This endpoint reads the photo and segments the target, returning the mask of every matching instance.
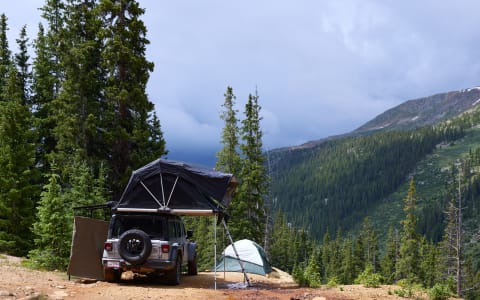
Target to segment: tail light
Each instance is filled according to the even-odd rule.
[[[113,250],[113,246],[111,242],[105,242],[104,245],[104,249],[107,251],[111,251]]]
[[[161,248],[162,253],[169,253],[169,245],[167,244],[163,244],[162,243]]]

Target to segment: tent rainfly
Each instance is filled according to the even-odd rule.
[[[264,276],[272,271],[272,268],[266,257],[264,249],[260,245],[250,240],[244,239],[234,242],[238,255],[238,256],[243,264],[244,268],[247,273],[252,273],[262,275]],[[220,260],[216,267],[216,271],[221,272],[221,271],[234,272],[242,272],[241,264],[240,263],[231,244],[226,247]]]
[[[185,163],[161,159],[157,159],[132,173],[131,177],[120,199],[113,210],[119,212],[158,212],[167,211],[181,215],[218,215],[222,217],[230,203],[232,195],[238,183],[234,175],[191,166]]]

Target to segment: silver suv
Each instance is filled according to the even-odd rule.
[[[182,219],[176,215],[165,213],[127,213],[113,215],[109,225],[108,236],[104,248],[102,261],[105,281],[115,282],[120,280],[122,272],[129,271],[142,274],[155,275],[163,275],[167,284],[177,285],[181,282],[182,267],[187,266],[189,275],[197,275],[197,269],[196,242],[190,241],[192,234],[190,230],[187,234]]]

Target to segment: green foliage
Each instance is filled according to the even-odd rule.
[[[306,286],[313,287],[320,287],[321,283],[321,277],[320,268],[318,264],[317,257],[317,253],[313,252],[308,263],[308,264],[305,269],[304,274],[303,276],[306,284]]]
[[[235,105],[236,96],[234,95],[232,87],[228,86],[224,96],[225,98],[223,106],[224,110],[221,114],[220,118],[224,121],[224,127],[222,133],[221,143],[223,146],[221,150],[217,154],[216,169],[223,172],[239,175],[241,169],[240,164],[241,159],[239,153],[239,130],[238,123],[239,121],[236,116],[237,112],[234,107]]]
[[[307,286],[308,284],[304,275],[304,270],[301,266],[300,264],[295,264],[293,268],[292,275],[292,276],[296,283],[300,286]]]
[[[443,284],[435,284],[433,287],[428,290],[428,293],[429,299],[434,300],[445,300],[452,296],[453,296],[451,291],[447,285]]]
[[[420,261],[419,256],[419,239],[416,230],[417,216],[415,215],[416,203],[416,192],[415,183],[412,177],[410,181],[410,186],[406,197],[404,200],[404,210],[406,214],[405,219],[401,222],[403,226],[403,230],[401,233],[401,238],[399,254],[399,258],[396,264],[396,277],[402,279],[407,279],[413,282],[417,282],[419,279],[419,265]]]
[[[31,128],[32,124],[31,114],[23,100],[22,93],[18,88],[19,84],[18,74],[14,66],[10,66],[7,81],[3,89],[3,101],[0,106],[0,251],[16,255],[24,255],[28,251],[32,241],[30,232],[30,228],[33,221],[33,211],[34,203],[39,192],[34,183],[37,173],[34,167],[34,156],[35,152],[34,133]]]
[[[334,276],[330,278],[329,279],[327,283],[327,286],[330,287],[337,287],[339,284],[339,279],[335,276]]]
[[[237,239],[242,238],[247,238],[261,244],[265,241],[265,225],[266,219],[265,212],[264,199],[268,193],[268,185],[269,181],[265,166],[265,158],[262,152],[262,137],[263,135],[260,124],[261,118],[260,113],[261,107],[258,101],[259,97],[256,93],[254,96],[250,94],[245,107],[245,118],[241,121],[242,125],[240,129],[242,142],[240,146],[242,160],[240,174],[241,184],[238,189],[238,194],[237,201],[231,203],[232,221],[235,225],[232,229],[232,233]]]
[[[33,225],[33,232],[35,235],[35,249],[29,252],[30,262],[33,267],[51,270],[59,269],[62,270],[66,268],[70,251],[70,246],[72,227],[72,212],[71,208],[63,194],[59,181],[60,177],[53,169],[48,179],[48,183],[43,190],[37,211],[37,220]]]
[[[366,287],[371,287],[375,288],[379,287],[383,279],[381,275],[377,273],[374,273],[373,267],[371,264],[367,264],[367,265],[364,271],[355,279],[355,283],[357,284],[361,284]]]
[[[396,271],[395,267],[396,265],[399,250],[399,246],[400,240],[399,242],[398,232],[391,227],[390,227],[388,231],[386,242],[386,249],[381,261],[381,273],[385,283],[390,284],[394,282]]]

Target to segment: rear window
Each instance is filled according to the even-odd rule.
[[[165,236],[164,231],[165,224],[164,223],[165,218],[157,216],[120,216],[116,215],[118,216],[114,219],[113,225],[111,229],[111,238],[117,238],[121,236],[125,231],[132,229],[139,229],[143,231],[148,234],[152,238],[157,238],[161,239]]]

